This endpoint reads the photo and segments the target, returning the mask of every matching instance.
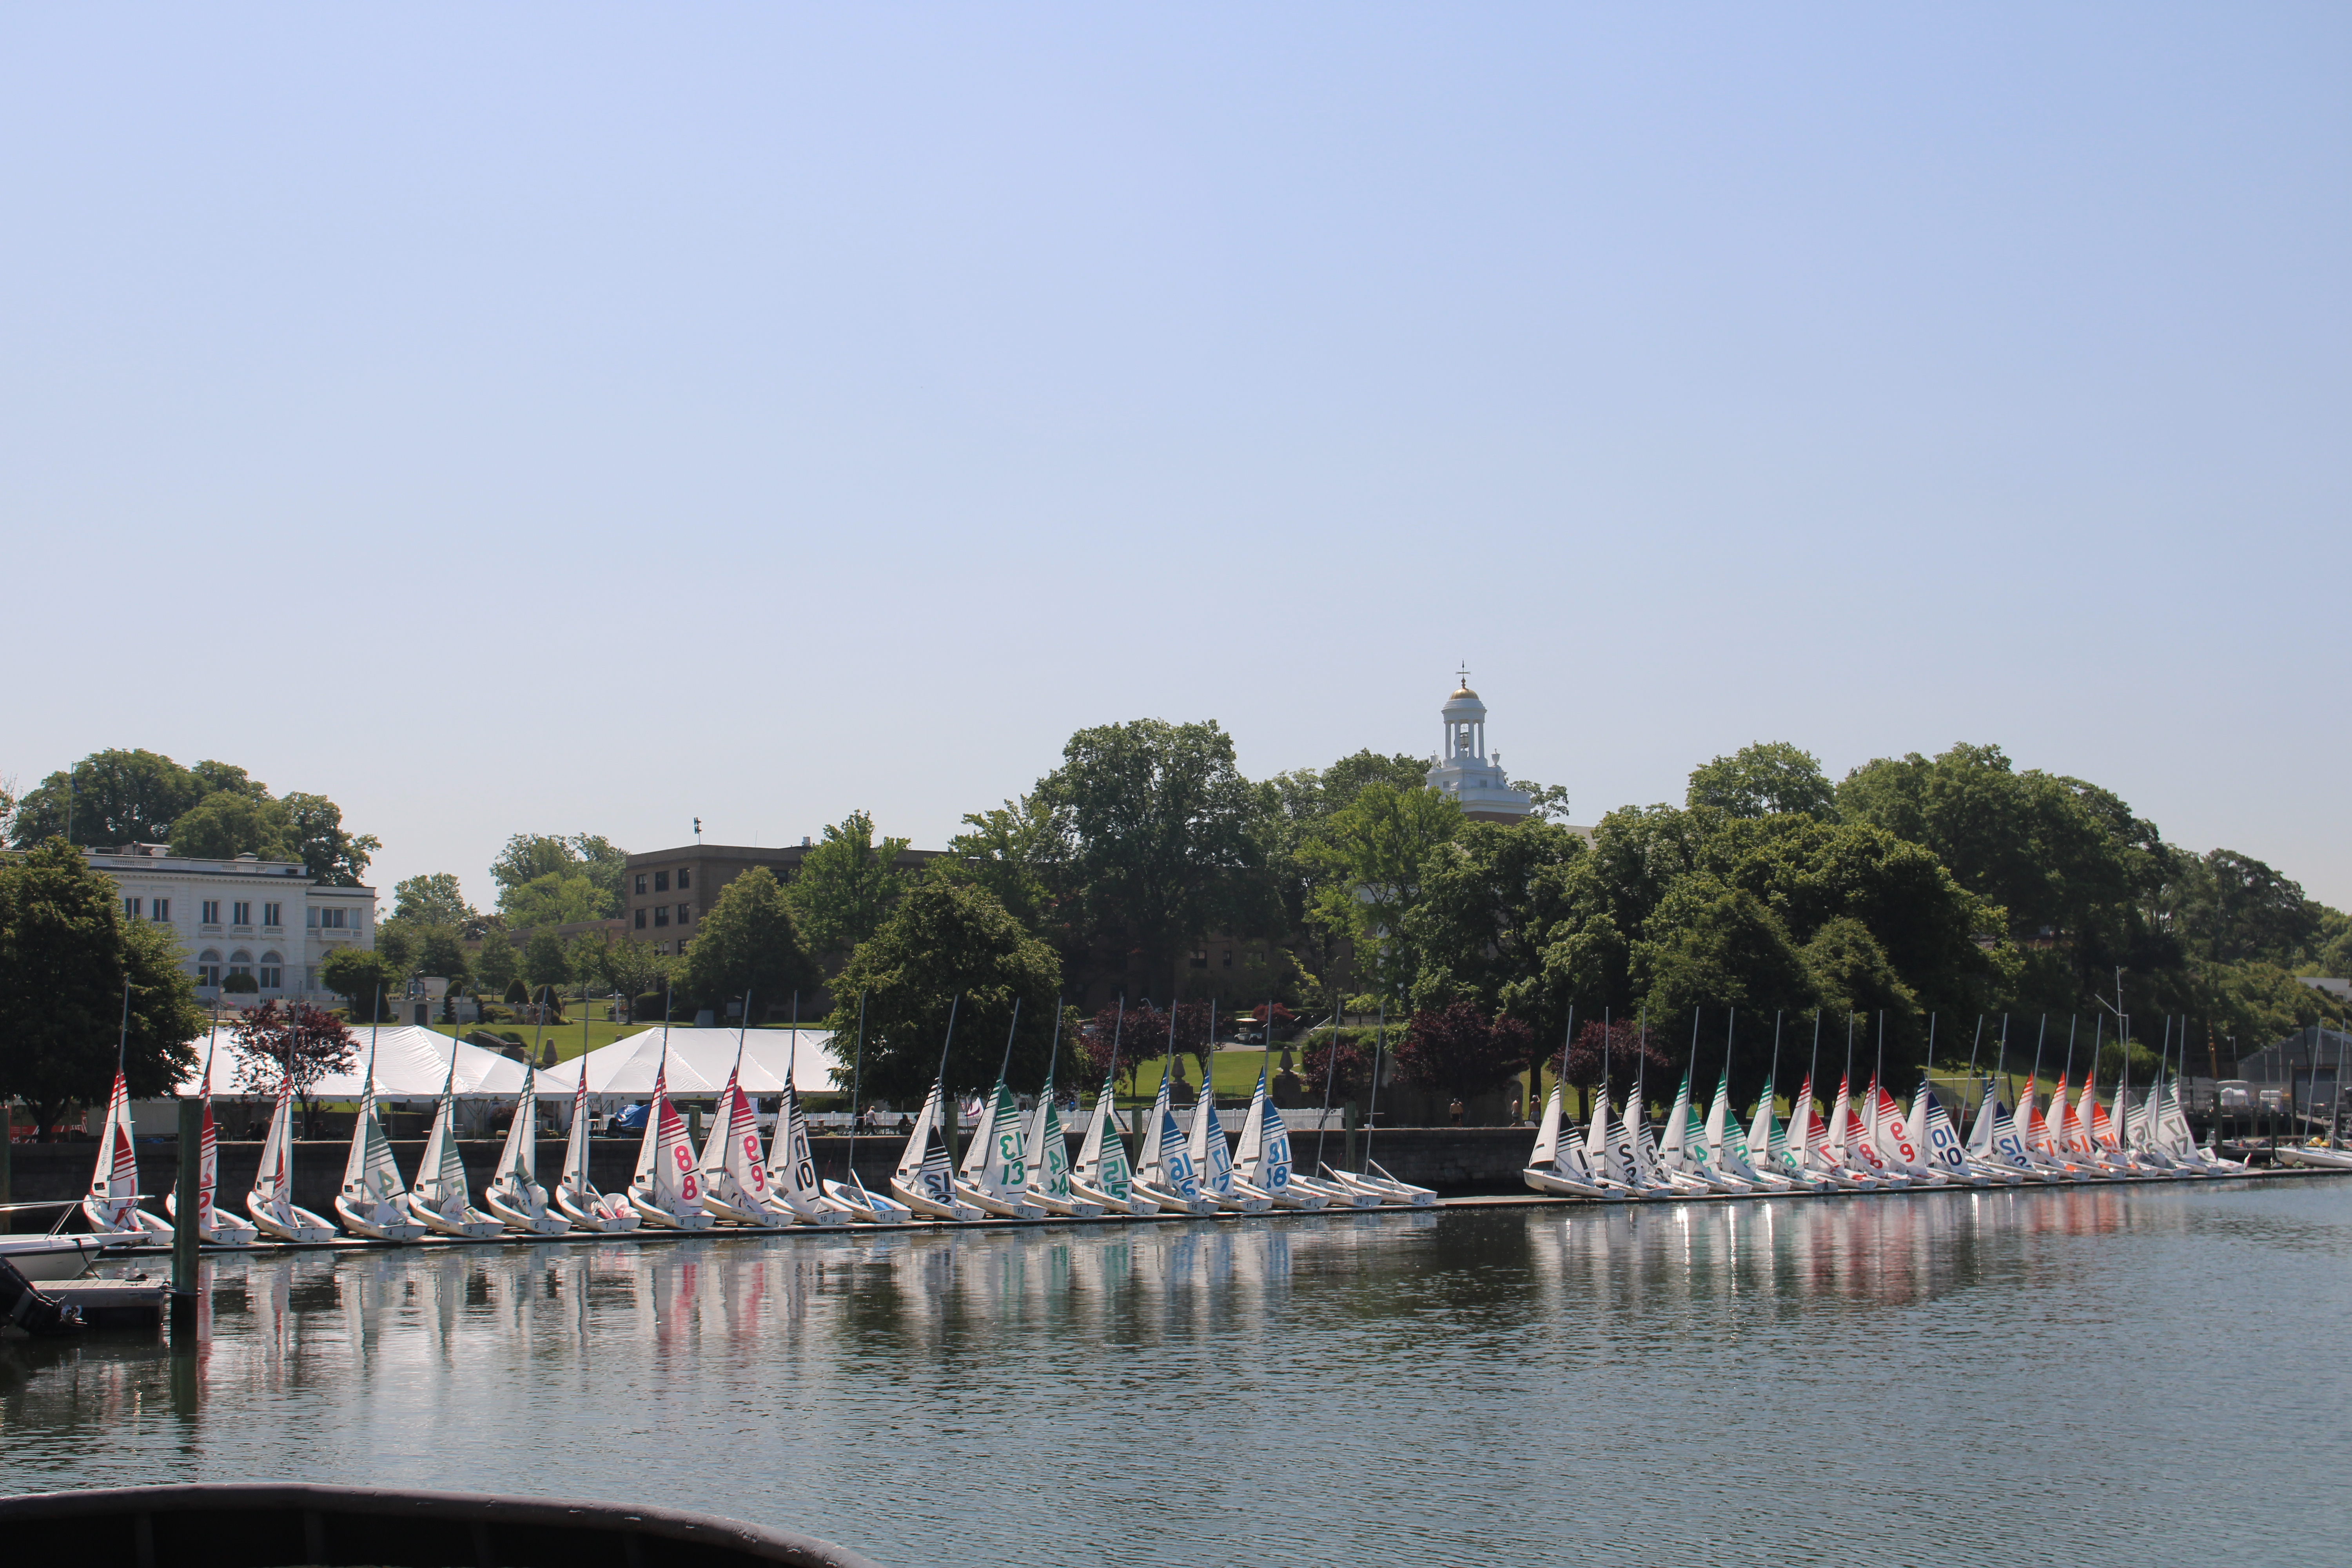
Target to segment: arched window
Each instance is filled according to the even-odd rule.
[[[199,954],[194,967],[197,986],[205,987],[218,987],[222,977],[221,955],[217,950],[206,949]]]
[[[267,991],[279,990],[283,988],[284,975],[281,954],[274,951],[264,952],[260,960],[257,983],[261,989]]]
[[[228,962],[228,973],[234,974],[251,974],[253,966],[253,958],[251,953],[245,950],[238,950],[232,953]]]

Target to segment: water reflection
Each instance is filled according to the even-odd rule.
[[[2308,1346],[2308,1324],[2347,1306],[2347,1188],[1969,1193],[1602,1210],[1528,1208],[938,1235],[825,1236],[217,1258],[207,1265],[205,1342],[192,1355],[131,1342],[0,1348],[0,1420],[16,1487],[200,1476],[362,1479],[670,1501],[835,1535],[888,1561],[1417,1563],[1558,1561],[1569,1540],[1633,1561],[1713,1561],[1762,1528],[1779,1554],[1912,1562],[1924,1551],[2060,1563],[2222,1549],[2291,1563],[2339,1518],[2324,1500],[2290,1531],[2261,1501],[2267,1489],[2326,1480],[2347,1379],[2322,1358],[2265,1408],[2313,1434],[2234,1475],[2196,1443],[2136,1444],[2121,1434],[2189,1430],[2177,1355],[2127,1354],[2128,1347],[2200,1345],[2199,1384],[2272,1385],[2276,1357]],[[2025,1542],[1953,1501],[1972,1454],[2033,1454],[2014,1489],[2040,1532]],[[1990,1372],[2105,1348],[2110,1359],[2060,1400],[2017,1401]],[[2267,1344],[2260,1311],[2216,1340],[2210,1304],[2244,1300],[2250,1277],[2290,1300]]]

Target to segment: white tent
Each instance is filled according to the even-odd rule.
[[[455,1093],[460,1097],[511,1097],[520,1091],[524,1067],[498,1053],[417,1026],[357,1026],[351,1030],[358,1041],[352,1071],[326,1075],[306,1092],[312,1101],[356,1100],[362,1094],[372,1035],[375,1043],[373,1086],[377,1096],[390,1100],[437,1098],[449,1069],[452,1049],[456,1054]],[[275,1095],[275,1081],[258,1089],[239,1085],[235,1028],[222,1025],[213,1031],[213,1092],[216,1097]],[[201,1035],[195,1039],[196,1061],[173,1092],[184,1097],[195,1094],[201,1084],[206,1038]],[[541,1078],[541,1095],[551,1092],[547,1076]]]
[[[731,1028],[654,1026],[541,1073],[541,1093],[571,1095],[583,1070],[592,1098],[649,1096],[667,1041],[667,1089],[672,1097],[695,1098],[719,1094],[736,1060],[739,1033]],[[835,1064],[827,1048],[831,1033],[818,1029],[752,1029],[742,1032],[741,1088],[753,1096],[780,1092],[789,1059],[795,1089],[803,1095],[842,1092],[830,1075]]]

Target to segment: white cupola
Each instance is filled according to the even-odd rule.
[[[1486,747],[1486,707],[1468,684],[1466,668],[1459,672],[1458,685],[1443,707],[1444,742],[1426,776],[1428,784],[1454,796],[1466,816],[1482,820],[1510,822],[1526,818],[1533,809],[1531,796],[1508,786],[1497,752],[1490,755]]]

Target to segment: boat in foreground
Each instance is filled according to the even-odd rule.
[[[393,1568],[438,1568],[448,1563],[495,1563],[513,1568],[572,1568],[590,1563],[625,1563],[633,1568],[722,1568],[778,1563],[799,1568],[875,1568],[869,1558],[818,1539],[717,1517],[643,1506],[444,1491],[285,1483],[200,1483],[134,1488],[92,1489],[0,1498],[0,1534],[23,1561],[94,1561],[130,1563],[203,1563],[213,1568],[257,1568],[264,1564],[382,1564]]]

